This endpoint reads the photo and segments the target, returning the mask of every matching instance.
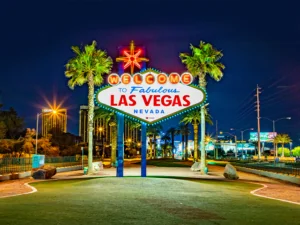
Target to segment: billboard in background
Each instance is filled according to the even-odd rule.
[[[273,142],[273,141],[277,134],[276,132],[260,132],[260,141],[263,142]],[[253,142],[254,141],[258,141],[257,134],[259,133],[255,132],[250,132],[250,138],[249,140]]]
[[[240,150],[255,150],[255,148],[254,144],[250,143],[238,143],[237,145],[237,149]]]

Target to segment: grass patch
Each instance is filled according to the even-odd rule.
[[[257,197],[249,194],[250,191],[259,187],[260,185],[226,181],[172,178],[155,178],[125,177],[123,178],[105,178],[56,181],[33,183],[32,185],[38,189],[38,193],[8,198],[0,199],[0,212],[1,224],[33,225],[38,224],[48,225],[53,224],[70,224],[74,225],[81,224],[146,224],[162,224],[166,225],[183,224],[277,224],[299,224],[300,217],[299,212],[300,206]]]

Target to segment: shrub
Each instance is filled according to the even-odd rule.
[[[287,157],[291,156],[290,155],[290,150],[287,148],[283,148],[284,152],[284,156]],[[282,147],[278,148],[278,156],[281,156],[282,152]]]
[[[300,156],[300,146],[296,146],[298,147],[295,147],[292,151],[293,156]]]

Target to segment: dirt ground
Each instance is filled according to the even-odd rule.
[[[261,176],[254,174],[238,171],[238,174],[240,178],[238,181],[241,182],[250,182],[262,184],[266,185],[267,187],[255,192],[257,194],[269,197],[300,203],[300,186],[286,182],[281,181]],[[223,173],[224,169],[223,167],[215,166],[209,166],[210,170],[213,174],[215,173],[220,175]]]

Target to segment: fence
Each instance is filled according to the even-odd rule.
[[[32,158],[7,157],[3,157],[5,158],[0,158],[0,175],[12,173],[16,173],[28,171],[31,171],[32,167]],[[56,167],[63,167],[81,165],[83,164],[85,166],[88,164],[87,157],[83,157],[83,161],[81,155],[80,157],[76,156],[54,157],[47,157],[46,155],[45,159],[45,163],[46,165],[50,165]],[[98,157],[93,157],[93,161],[99,161],[102,159]]]

